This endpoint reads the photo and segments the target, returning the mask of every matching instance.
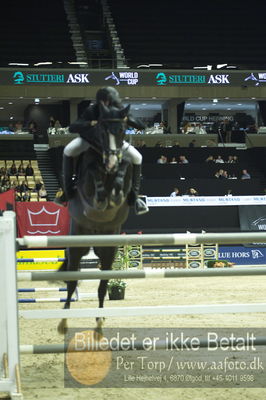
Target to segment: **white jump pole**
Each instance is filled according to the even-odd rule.
[[[0,392],[8,392],[12,400],[15,399],[22,399],[20,384],[19,355],[18,311],[17,299],[16,258],[16,250],[15,246],[16,242],[16,217],[14,211],[6,211],[3,216],[0,216],[0,250],[1,258],[0,299]]]
[[[29,272],[17,273],[18,280],[27,281],[44,281],[42,280],[57,281],[89,280],[106,279],[106,280],[113,279],[157,279],[168,278],[205,277],[247,276],[266,275],[266,267],[236,268],[217,268],[195,269],[175,269],[153,270],[123,270],[117,271],[113,270],[107,271],[83,271],[49,272]]]
[[[266,242],[266,232],[237,232],[233,233],[201,233],[197,234],[191,233],[180,234],[176,233],[170,234],[145,234],[141,235],[137,234],[121,235],[87,235],[65,236],[25,236],[16,240],[19,246],[31,248],[62,247],[85,247],[96,246],[113,247],[129,245],[181,245],[188,244],[192,245],[209,243],[230,244],[239,244],[255,242],[260,243]]]
[[[132,316],[175,315],[187,315],[210,314],[222,314],[255,313],[266,313],[266,303],[250,303],[248,304],[223,304],[183,305],[173,306],[169,305],[161,306],[122,307],[118,307],[114,308],[110,307],[106,308],[72,309],[53,309],[31,310],[21,310],[19,314],[22,317],[26,319],[49,319],[72,318],[109,317],[116,317],[120,318]]]
[[[102,351],[98,346],[86,344],[86,348],[81,350],[69,345],[61,343],[56,344],[34,345],[20,345],[20,354],[49,354],[62,353],[98,351]],[[189,349],[193,348],[193,341],[189,340],[185,340],[185,342],[180,340],[169,341],[160,340],[156,342],[155,350],[163,350],[175,348],[184,348],[183,346],[189,350]],[[266,337],[257,337],[251,340],[248,339],[244,341],[245,346],[251,345],[256,346],[266,346]],[[199,348],[209,348],[223,345],[223,341],[218,339],[217,343],[210,343],[210,341],[202,338],[199,342]],[[130,343],[127,347],[126,351],[145,350],[145,345],[144,347],[143,341],[134,341],[134,343]],[[110,345],[104,350],[117,351],[125,351],[123,346],[123,342],[118,342],[115,344]],[[231,346],[236,346],[239,344],[237,339],[230,340]]]

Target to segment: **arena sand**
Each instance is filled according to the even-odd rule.
[[[187,400],[191,399],[196,400],[228,400],[233,398],[235,400],[262,399],[266,398],[266,389],[260,388],[215,388],[215,383],[212,388],[135,388],[64,388],[64,354],[49,354],[47,355],[21,355],[22,383],[24,400],[71,400],[95,400],[137,400]],[[127,280],[126,300],[118,301],[106,300],[106,307],[127,306],[196,304],[265,302],[266,277],[252,277],[182,278],[155,280]],[[235,314],[143,317],[115,318],[106,318],[105,327],[141,327],[178,328],[202,327],[210,328],[225,327],[266,328],[266,314]],[[63,343],[63,337],[57,333],[58,320],[25,320],[20,317],[20,344],[40,344]],[[33,309],[62,308],[62,303],[39,303],[35,304],[20,304],[20,309]],[[73,328],[86,327],[90,328],[95,325],[94,319],[69,319],[69,327]],[[79,288],[81,292],[96,292],[98,281],[81,282]],[[61,283],[35,282],[19,282],[19,287],[32,287],[57,286]],[[72,304],[72,308],[91,307],[97,307],[97,301],[93,299]],[[43,293],[38,296],[44,297]],[[53,292],[52,297],[56,297]]]

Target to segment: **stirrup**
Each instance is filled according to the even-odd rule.
[[[149,212],[149,209],[145,202],[142,199],[138,198],[137,197],[135,204],[135,211],[136,215],[141,215],[146,213]]]

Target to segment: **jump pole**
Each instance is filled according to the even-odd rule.
[[[29,281],[44,281],[42,280],[57,281],[90,280],[104,279],[106,280],[113,279],[142,279],[153,278],[157,279],[168,278],[204,277],[237,276],[243,276],[266,275],[266,267],[260,267],[244,268],[238,267],[240,268],[217,268],[195,269],[185,269],[145,270],[138,270],[98,271],[85,271],[53,272],[29,272],[17,273],[18,280]]]
[[[79,350],[65,344],[57,343],[59,344],[39,345],[20,345],[20,354],[47,354],[64,353],[90,351],[102,351],[99,347],[94,348],[92,344],[91,348],[87,345],[85,350]],[[166,349],[179,348],[184,344],[181,340],[173,342],[167,341],[161,341],[157,341],[155,350],[162,350]],[[244,343],[245,346],[251,345],[258,346],[266,346],[266,337],[257,337],[251,341],[252,340],[245,340]],[[142,341],[134,341],[134,345],[128,346],[126,351],[145,350],[145,346],[144,346]],[[218,339],[217,343],[213,344],[206,340],[203,339],[199,341],[199,347],[202,348],[212,347],[216,346],[220,347],[222,343]],[[117,342],[117,345],[112,345],[109,349],[108,347],[103,350],[104,351],[125,351],[122,344]],[[186,340],[185,345],[187,349],[193,348],[193,343]],[[237,340],[232,340],[231,346],[235,346],[238,344]]]
[[[134,316],[174,315],[189,315],[212,314],[227,314],[250,313],[266,313],[266,303],[252,303],[250,304],[225,304],[193,305],[183,305],[173,306],[169,305],[161,306],[124,307],[108,308],[110,307],[105,308],[73,309],[53,309],[31,310],[20,310],[19,315],[26,319],[50,319],[73,318],[81,318],[116,317],[120,318]]]
[[[113,247],[131,245],[181,245],[188,244],[192,245],[209,243],[230,244],[240,244],[253,242],[260,243],[266,242],[266,232],[238,232],[236,233],[201,233],[197,234],[191,233],[179,234],[181,233],[165,234],[145,234],[141,235],[137,234],[123,235],[88,235],[66,236],[26,236],[17,239],[18,246],[31,248],[74,247],[83,247],[96,246]]]

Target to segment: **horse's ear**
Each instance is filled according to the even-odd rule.
[[[119,114],[120,114],[121,119],[123,119],[128,115],[130,108],[130,104],[124,108],[120,110]]]
[[[101,116],[105,115],[109,113],[109,108],[101,101],[99,104],[99,112],[100,116]]]

